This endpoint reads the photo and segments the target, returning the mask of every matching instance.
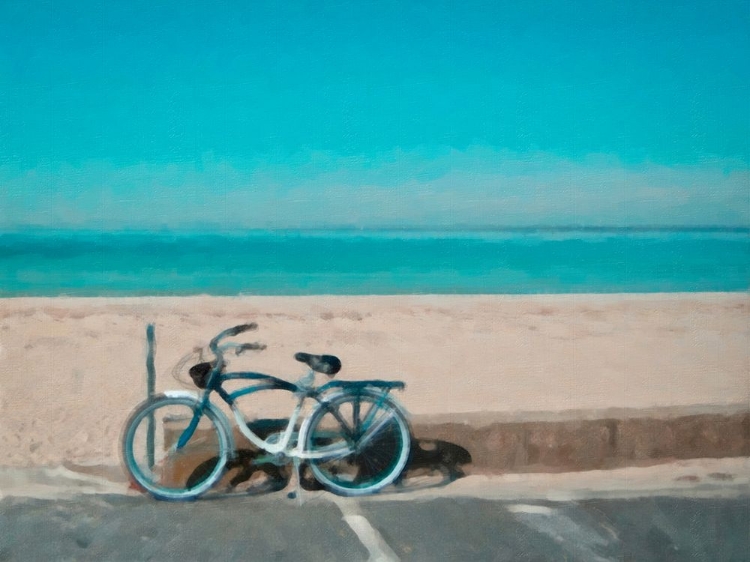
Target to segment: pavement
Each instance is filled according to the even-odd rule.
[[[670,560],[743,561],[750,549],[750,458],[680,461],[648,467],[556,474],[512,474],[488,476],[467,476],[445,485],[421,475],[401,489],[394,487],[367,498],[342,498],[323,491],[304,491],[301,501],[281,492],[258,495],[212,493],[195,502],[179,503],[159,502],[128,490],[126,486],[56,469],[31,472],[0,470],[0,482],[5,496],[0,502],[0,560],[159,560],[270,560],[415,561],[468,560],[519,561],[526,560],[657,561]]]
[[[650,497],[628,500],[592,500],[577,502],[518,502],[445,498],[405,504],[373,503],[342,507],[330,502],[312,502],[299,506],[247,498],[179,505],[116,496],[86,497],[64,501],[4,499],[0,504],[0,560],[8,561],[198,561],[229,560],[256,561],[428,562],[451,561],[591,561],[595,562],[746,561],[750,547],[747,530],[750,523],[747,499],[701,499]]]

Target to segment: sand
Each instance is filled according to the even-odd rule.
[[[179,371],[183,386],[173,376],[173,369],[193,348],[202,346],[221,329],[250,321],[258,322],[259,330],[239,337],[237,341],[263,341],[269,349],[232,359],[232,369],[263,371],[295,381],[306,369],[291,357],[297,350],[338,355],[345,366],[337,377],[350,380],[375,378],[404,380],[408,387],[399,399],[413,416],[477,412],[508,415],[520,412],[598,411],[613,408],[648,408],[702,405],[716,408],[750,406],[750,294],[709,294],[474,296],[94,298],[0,298],[0,466],[53,466],[65,463],[115,465],[119,463],[118,443],[124,420],[146,393],[145,325],[155,322],[157,343],[157,389],[190,388],[186,367]],[[265,416],[280,404],[256,411]]]

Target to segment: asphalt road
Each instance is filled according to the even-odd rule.
[[[64,560],[180,561],[221,560],[265,561],[363,561],[369,559],[415,561],[611,561],[750,561],[750,497],[701,499],[658,497],[623,500],[590,500],[574,502],[515,502],[460,498],[401,501],[339,500],[327,494],[300,505],[279,493],[263,497],[225,497],[184,504],[157,502],[144,497],[108,496],[84,496],[71,500],[44,500],[8,497],[0,501],[0,559],[29,561]]]

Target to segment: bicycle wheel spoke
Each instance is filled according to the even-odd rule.
[[[383,427],[393,419],[394,414],[391,412],[387,412],[372,425],[367,429],[360,439],[358,443],[359,446],[365,446],[377,433],[383,429]]]
[[[361,429],[360,410],[360,401],[359,396],[353,403],[353,415],[352,413],[354,427],[353,428],[355,438],[359,437]]]

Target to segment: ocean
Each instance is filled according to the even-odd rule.
[[[368,231],[254,231],[230,234],[147,232],[30,231],[0,234],[0,297],[35,296],[128,296],[167,295],[456,294],[605,293],[659,292],[746,291],[750,288],[750,231],[746,229],[661,230],[593,229],[522,229],[484,232]]]

